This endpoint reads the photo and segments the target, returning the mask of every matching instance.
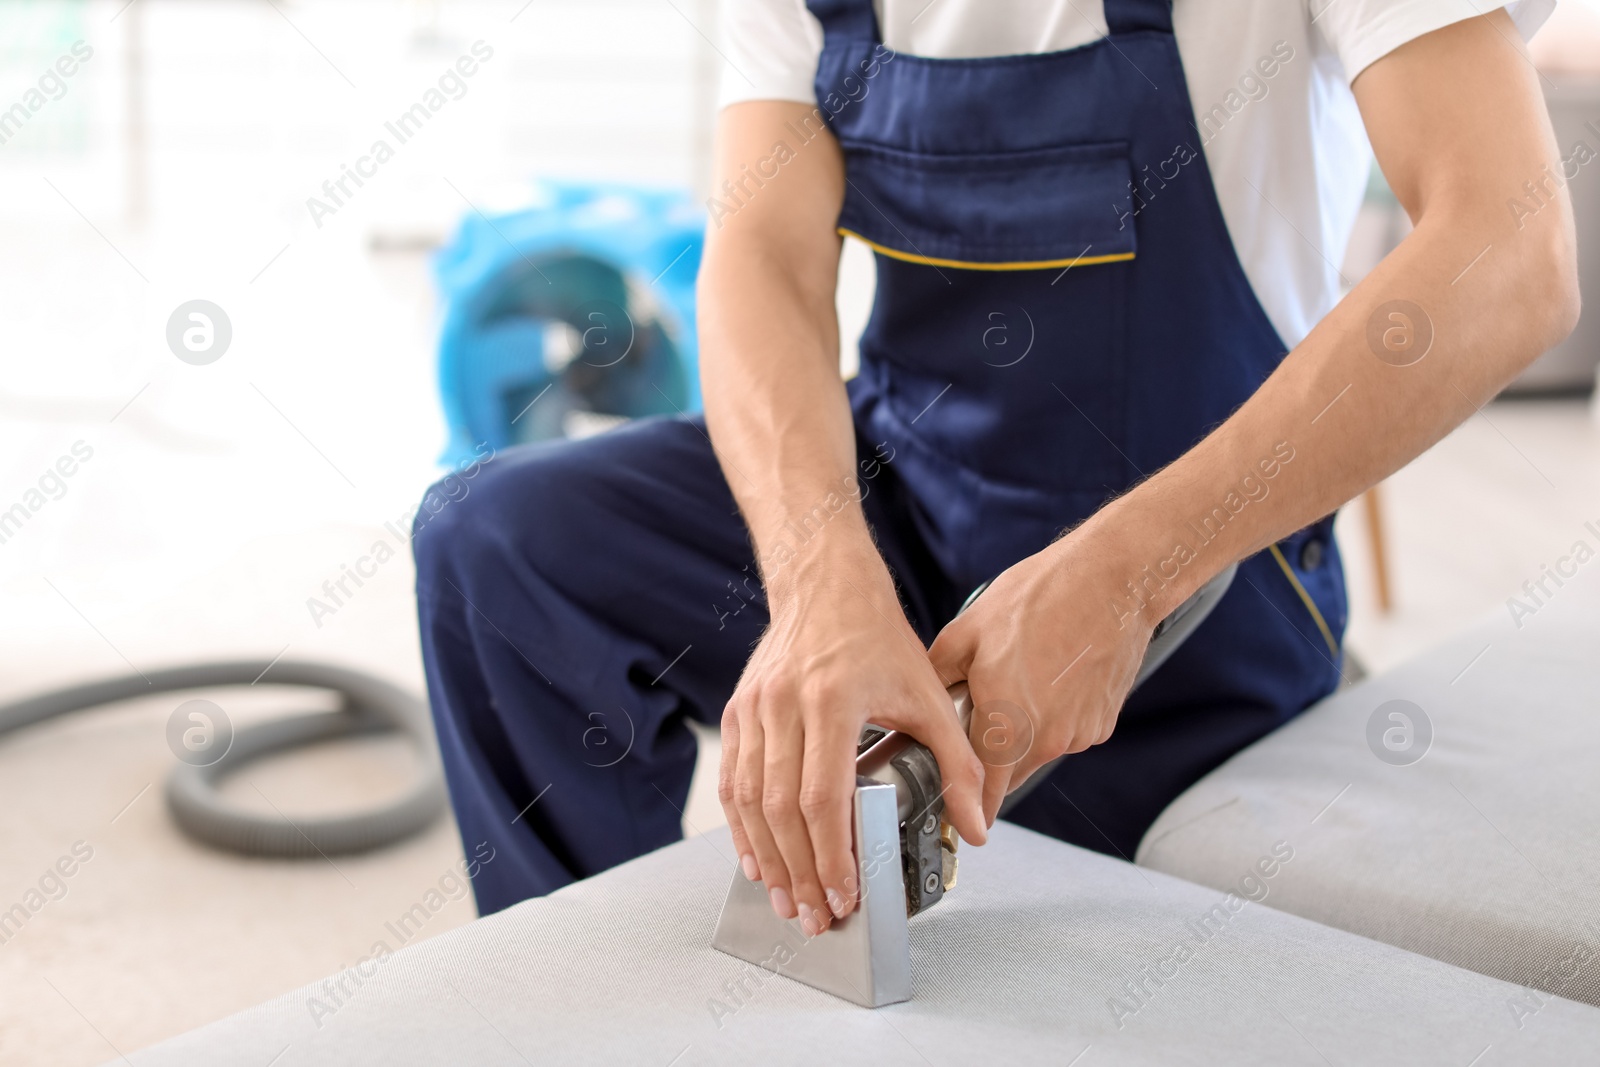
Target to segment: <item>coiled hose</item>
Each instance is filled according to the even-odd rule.
[[[0,735],[67,713],[159,693],[255,684],[270,672],[269,684],[332,690],[341,696],[341,708],[271,720],[236,731],[223,757],[205,767],[180,762],[166,780],[167,805],[178,825],[194,839],[221,849],[253,856],[300,858],[362,852],[401,841],[423,830],[446,809],[446,792],[427,708],[417,697],[374,676],[348,669],[309,662],[245,660],[182,667],[110,679],[42,694],[0,707]],[[227,804],[215,789],[220,780],[253,760],[320,742],[390,732],[402,733],[416,748],[421,768],[401,797],[379,809],[323,818],[294,818],[256,813]]]

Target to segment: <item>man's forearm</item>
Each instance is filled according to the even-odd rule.
[[[792,279],[783,278],[783,266],[748,250],[709,266],[702,282],[702,360],[707,424],[729,485],[750,530],[768,596],[782,602],[804,575],[818,574],[835,557],[873,551],[860,506],[853,428],[839,371],[831,294],[825,307],[800,296]]]
[[[797,589],[833,581],[878,582],[884,575],[862,513],[853,426],[839,369],[837,317],[834,304],[840,239],[833,233],[843,169],[830,137],[805,145],[774,181],[711,230],[699,285],[702,382],[708,427],[726,478],[751,533],[764,584],[774,611],[781,610]],[[771,140],[754,129],[724,126],[720,167],[737,175],[742,153],[770,150]],[[748,127],[781,119],[783,104],[757,103],[731,119]]]
[[[1240,410],[1193,450],[1096,516],[1129,550],[1130,580],[1138,583],[1144,562],[1163,578],[1152,605],[1159,618],[1223,568],[1328,513],[1407,463],[1476,411],[1520,370],[1570,331],[1577,315],[1573,227],[1565,191],[1544,178],[1543,163],[1559,174],[1559,156],[1546,128],[1483,103],[1466,100],[1459,129],[1444,134],[1453,143],[1472,143],[1472,124],[1500,121],[1525,127],[1513,149],[1493,159],[1406,158],[1386,161],[1400,197],[1417,219],[1417,228],[1316,327]],[[1485,27],[1461,27],[1462,47],[1509,48]],[[1527,199],[1526,180],[1544,187],[1544,206],[1532,214],[1509,210],[1508,199]],[[1382,74],[1398,84],[1381,86],[1385,95],[1402,94],[1408,77],[1425,74],[1400,68]],[[1368,116],[1381,157],[1384,152],[1382,114]],[[1531,73],[1521,84],[1540,107]]]

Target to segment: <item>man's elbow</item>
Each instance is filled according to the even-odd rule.
[[[1574,257],[1563,264],[1554,274],[1559,297],[1555,302],[1557,306],[1553,314],[1553,338],[1548,347],[1553,347],[1565,340],[1576,329],[1582,310],[1582,302],[1577,265]]]
[[[1539,242],[1539,248],[1529,257],[1527,282],[1523,288],[1528,297],[1523,310],[1531,336],[1537,340],[1534,357],[1554,348],[1572,333],[1578,322],[1582,305],[1580,290],[1575,235],[1568,221],[1566,225],[1551,227]]]

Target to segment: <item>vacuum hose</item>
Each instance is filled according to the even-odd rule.
[[[248,660],[181,667],[110,679],[51,692],[0,707],[0,735],[74,711],[165,692],[256,684],[270,669],[270,684],[332,690],[342,697],[340,709],[271,720],[236,731],[223,757],[204,767],[181,762],[166,779],[167,804],[179,826],[193,838],[221,849],[254,856],[301,858],[367,851],[403,840],[429,826],[446,808],[446,792],[427,708],[418,698],[369,674],[323,664]],[[375,810],[322,818],[290,819],[280,813],[265,815],[228,805],[216,791],[217,782],[253,760],[320,742],[389,732],[403,733],[416,749],[422,767],[400,799]]]

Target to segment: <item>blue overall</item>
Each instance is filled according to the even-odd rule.
[[[883,48],[871,0],[810,0],[825,33],[815,88],[828,126],[843,148],[848,182],[838,227],[875,248],[878,284],[857,378],[849,383],[864,508],[913,626],[929,642],[975,586],[1031,554],[1147,474],[1177,458],[1251,396],[1286,352],[1237,261],[1211,182],[1172,28],[1170,0],[1104,0],[1110,37],[1064,52],[991,58],[928,60]],[[697,748],[685,717],[715,724],[767,619],[749,539],[699,418],[643,420],[597,438],[513,449],[485,463],[464,495],[419,524],[415,535],[421,632],[432,705],[462,838],[496,849],[474,883],[482,913],[542,894],[678,839]],[[1239,749],[1285,722],[1335,687],[1346,604],[1331,516],[1248,560],[1214,614],[1129,701],[1109,742],[1068,759],[1007,817],[1083,847],[1131,857],[1146,827],[1179,792]],[[1203,556],[1220,527],[1297,473],[1293,440],[1270,443],[1209,513],[1172,517],[1174,553],[1138,576],[1119,611],[1137,610],[1141,593]],[[789,525],[795,551],[839,508],[835,497]],[[793,127],[795,152],[817,131]]]

